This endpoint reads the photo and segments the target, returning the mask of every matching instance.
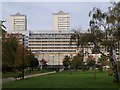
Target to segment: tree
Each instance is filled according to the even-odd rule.
[[[23,47],[20,43],[17,48],[16,54],[15,58],[16,58],[15,62],[14,66],[15,64],[15,68],[19,69],[20,71],[22,67],[23,62],[22,64],[22,59]]]
[[[99,8],[94,8],[90,13],[90,17],[92,18],[90,22],[90,27],[91,33],[93,33],[96,37],[94,41],[93,42],[93,43],[95,47],[99,52],[100,53],[104,55],[109,58],[109,59],[111,63],[113,68],[114,78],[114,82],[117,83],[119,82],[118,74],[117,65],[115,60],[113,56],[114,55],[115,47],[116,49],[115,43],[119,41],[119,38],[120,36],[114,32],[117,32],[115,31],[119,32],[120,23],[118,22],[120,22],[119,19],[120,12],[119,10],[120,6],[120,2],[119,1],[116,5],[115,2],[112,8],[111,6],[112,9],[108,10],[110,11],[106,13],[102,12]],[[102,53],[99,48],[100,48],[101,45],[104,45],[106,49],[107,47],[109,54],[108,56]],[[97,35],[96,31],[101,30],[99,31],[103,31],[101,29],[102,27],[105,32],[105,37],[99,38],[101,37]]]
[[[29,67],[30,66],[30,55],[29,55],[29,51],[27,50],[27,48],[24,47],[22,44],[18,44],[17,51],[16,52],[15,58],[16,59],[14,64],[17,69],[22,70],[22,68],[24,64],[24,67]],[[24,62],[23,62],[23,59],[24,59]],[[25,53],[23,54],[23,52]],[[25,48],[23,49],[23,48]],[[24,51],[23,51],[24,50]],[[23,56],[24,55],[24,56]]]
[[[63,62],[62,62],[65,68],[63,69],[68,70],[69,69],[70,63],[70,58],[67,54],[63,60]]]
[[[94,70],[94,79],[96,79],[96,63],[95,59],[91,54],[89,57],[88,55],[87,64],[88,66],[93,68],[91,69]]]
[[[14,56],[15,54],[14,53],[16,46],[14,46],[13,43],[16,45],[17,42],[16,41],[14,37],[10,36],[12,38],[8,39],[10,38],[6,38],[6,31],[5,30],[6,28],[3,23],[6,21],[0,21],[0,33],[1,31],[0,35],[1,33],[0,37],[3,37],[1,38],[0,39],[2,43],[2,68],[4,73],[6,70],[10,70],[12,68],[14,60]],[[10,55],[9,53],[10,51]],[[10,58],[11,56],[11,60]]]
[[[71,63],[71,67],[75,69],[82,69],[83,61],[83,56],[82,52],[78,52],[80,53],[77,53],[77,55],[73,57]]]
[[[33,68],[38,66],[39,64],[38,59],[37,58],[33,58],[31,61],[31,66],[33,71]]]
[[[41,65],[41,69],[46,66],[47,66],[47,61],[45,59],[41,59],[43,60],[40,60]]]
[[[106,60],[107,62],[108,58],[105,56],[103,55],[102,54],[98,60],[99,64],[99,70],[103,71],[101,70],[103,70],[103,66],[107,65],[105,64],[104,64]]]
[[[71,34],[70,41],[70,45],[74,44],[72,43],[76,44],[77,48],[78,51],[83,52],[84,48],[84,47],[88,45],[88,41],[89,37],[88,36],[84,34],[79,31],[80,29],[75,30],[74,28],[73,31],[74,33]],[[89,35],[89,34],[88,33],[88,35]],[[79,49],[80,49],[80,50],[79,51]]]
[[[6,70],[11,68],[12,69],[14,67],[15,57],[17,49],[18,45],[17,47],[18,43],[18,42],[14,36],[10,35],[6,35],[4,38],[3,40],[2,38],[2,46],[3,44],[2,49],[2,63],[3,71],[7,71]]]
[[[18,46],[16,54],[15,67],[20,70],[22,70],[23,63],[25,68],[29,67],[30,71],[32,69],[33,71],[33,68],[38,66],[39,64],[38,60],[36,59],[30,49],[29,51],[27,47],[26,49],[22,44],[18,44]],[[23,54],[22,55],[23,51],[24,50],[24,56],[22,56]],[[22,60],[24,57],[24,63]],[[23,49],[23,48],[24,48],[25,49]]]
[[[109,66],[112,71],[112,66],[109,60],[107,59],[109,58],[103,55],[102,54],[98,60],[101,64],[101,69],[103,69],[103,66]]]
[[[119,17],[120,13],[120,2],[116,3],[115,2],[111,8],[110,10],[109,8],[109,12],[103,12],[98,8],[94,7],[92,11],[90,11],[89,15],[91,18],[90,22],[89,23],[90,28],[88,30],[86,33],[82,34],[76,31],[75,32],[75,33],[71,35],[71,41],[73,41],[73,40],[77,43],[77,47],[80,46],[87,45],[89,43],[93,44],[94,47],[92,49],[92,53],[100,53],[105,56],[108,57],[111,63],[113,68],[114,78],[114,82],[117,83],[119,82],[118,74],[117,65],[113,56],[114,56],[114,52],[112,51],[115,51],[116,46],[115,45],[116,42],[120,42],[120,18],[119,20],[120,16]],[[107,55],[103,52],[101,51],[101,47],[105,47],[105,49],[107,49],[109,53],[109,55]]]
[[[0,21],[0,30],[2,33],[2,66],[3,72],[17,70],[15,69],[19,70],[23,69],[23,64],[25,68],[30,67],[37,67],[39,63],[38,61],[34,56],[31,51],[32,50],[28,50],[28,48],[24,47],[24,45],[19,43],[19,39],[17,38],[19,34],[9,34],[5,32],[7,31],[3,30],[7,28],[3,25],[3,22],[5,21]],[[23,61],[24,59],[24,63]]]
[[[2,66],[3,72],[8,71],[19,70],[19,71],[23,70],[23,66],[25,68],[29,67],[33,67],[32,68],[37,66],[38,64],[38,62],[35,58],[31,51],[28,50],[28,48],[25,48],[24,45],[19,43],[19,39],[17,39],[18,34],[11,34],[3,33],[2,44],[3,44],[2,49]]]
[[[95,63],[95,59],[91,54],[90,56],[88,56],[87,60],[87,64],[90,68],[91,66],[93,70],[94,68]]]

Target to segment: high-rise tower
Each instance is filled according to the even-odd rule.
[[[27,29],[27,19],[26,15],[22,15],[22,14],[18,12],[19,13],[13,14],[15,15],[11,15],[10,14],[9,19],[8,32],[17,31],[26,31]]]
[[[69,13],[66,13],[62,11],[57,12],[59,13],[53,13],[53,28],[52,28],[54,31],[59,30],[59,31],[64,30],[69,30],[70,28],[70,22]]]

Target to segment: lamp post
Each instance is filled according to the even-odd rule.
[[[53,69],[54,67],[54,54],[53,56]]]
[[[58,67],[60,64],[60,53],[58,53]]]
[[[22,57],[22,77],[24,80],[24,35],[22,38],[22,43],[23,41],[22,45],[23,44]]]
[[[32,66],[31,63],[32,65],[31,61],[32,63],[31,56],[31,52],[32,54],[31,50],[30,48],[30,67],[29,68],[30,70],[29,71],[31,75]]]

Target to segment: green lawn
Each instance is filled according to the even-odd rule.
[[[29,78],[22,80],[17,81],[13,81],[5,83],[3,83],[3,88],[118,88],[119,86],[119,85],[112,82],[113,78],[112,76],[108,76],[106,72],[97,72],[97,77],[94,81],[93,76],[93,72],[83,72],[79,71],[73,72],[71,75],[70,71],[63,71],[65,72],[61,72],[54,74],[41,76]]]
[[[2,78],[7,78],[15,76],[15,75],[19,73],[17,72],[18,73],[14,72],[4,72],[6,73],[2,73]],[[46,70],[44,69],[39,71],[37,70],[31,71],[31,74],[35,74],[48,72],[53,71],[54,70]],[[24,74],[27,75],[29,75],[30,74],[28,70],[25,70]]]

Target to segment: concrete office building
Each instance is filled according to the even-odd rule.
[[[59,30],[70,30],[70,20],[69,13],[66,13],[62,11],[57,12],[59,13],[53,13],[52,20],[53,18],[53,24],[52,22],[53,26],[52,27],[54,28],[52,28],[54,31]]]
[[[13,14],[15,15],[10,15],[9,18],[8,31],[8,33],[10,33],[14,31],[23,31],[27,30],[27,19],[26,15],[24,15],[18,12],[19,13]]]
[[[63,65],[62,61],[66,54],[67,55],[72,56],[76,55],[81,48],[78,49],[78,51],[76,45],[74,42],[71,46],[70,43],[70,39],[71,33],[75,33],[70,31],[70,26],[69,21],[70,23],[69,14],[70,13],[65,13],[62,11],[57,12],[59,13],[53,13],[53,30],[49,31],[37,31],[33,30],[31,31],[27,31],[27,20],[26,15],[22,15],[19,13],[18,13],[14,15],[10,15],[10,22],[8,33],[20,34],[18,38],[21,40],[22,40],[22,35],[26,35],[23,37],[25,38],[24,41],[25,45],[31,49],[31,50],[35,55],[38,60],[42,60],[43,59],[47,60],[48,63],[46,64],[51,65]],[[84,61],[86,61],[89,55],[93,55],[96,59],[97,60],[100,56],[100,54],[92,54],[91,48],[92,49],[94,45],[91,43],[87,44],[89,45],[84,46],[83,50],[84,56]],[[116,59],[120,61],[120,42],[118,43],[116,43],[117,48],[116,49]],[[104,49],[106,48],[101,48],[102,52],[107,53],[109,53]],[[22,44],[22,41],[21,42]]]
[[[30,32],[29,37],[29,48],[31,48],[31,51],[35,54],[38,59],[39,60],[43,59],[47,60],[49,66],[50,65],[62,65],[63,63],[62,64],[63,59],[65,56],[66,55],[71,55],[69,54],[75,55],[77,53],[76,49],[76,45],[74,44],[70,46],[69,41],[70,43],[70,38],[71,32],[69,31],[65,32],[65,31],[42,31],[38,32]]]

